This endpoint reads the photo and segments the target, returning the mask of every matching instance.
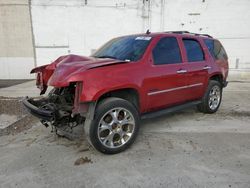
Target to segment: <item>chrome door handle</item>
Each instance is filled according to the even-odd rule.
[[[212,68],[209,66],[205,66],[204,65],[203,70],[208,70]]]
[[[188,71],[186,70],[181,70],[183,69],[177,71],[178,74],[186,73]]]

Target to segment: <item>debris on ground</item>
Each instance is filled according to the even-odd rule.
[[[77,159],[74,164],[76,166],[77,166],[87,163],[94,163],[91,161],[92,160],[87,157],[82,157],[78,159]]]

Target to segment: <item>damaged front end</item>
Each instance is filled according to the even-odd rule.
[[[51,125],[53,129],[60,130],[58,129],[64,130],[67,132],[72,132],[74,127],[84,123],[84,127],[93,117],[95,106],[95,100],[83,98],[83,81],[88,79],[87,74],[88,70],[92,70],[95,68],[117,64],[122,64],[127,62],[114,59],[89,57],[74,55],[68,55],[60,57],[50,64],[49,64],[34,68],[31,72],[36,74],[36,84],[40,91],[40,95],[45,94],[49,86],[53,87],[49,94],[35,98],[25,98],[23,101],[24,106],[30,111],[30,113],[39,118],[44,125],[47,126]]]
[[[50,125],[55,132],[57,133],[58,130],[65,135],[65,133],[73,133],[73,129],[78,125],[83,124],[85,119],[84,114],[87,110],[83,104],[81,105],[78,100],[79,94],[82,87],[82,83],[70,83],[68,87],[56,88],[52,89],[47,96],[42,96],[34,98],[30,98],[26,97],[23,101],[24,106],[30,111],[30,113],[40,119],[41,123],[47,127]]]

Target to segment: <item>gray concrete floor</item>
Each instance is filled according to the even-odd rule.
[[[0,137],[0,187],[82,187],[172,187],[240,187],[245,188],[250,186],[250,83],[231,82],[225,90],[221,108],[216,114],[203,114],[191,109],[154,119],[143,121],[138,138],[131,148],[122,153],[114,155],[104,155],[91,148],[84,139],[72,141],[56,136],[47,129],[38,123],[27,131],[14,135]],[[85,158],[86,163],[78,165],[81,158]]]
[[[19,84],[23,84],[22,83],[30,81],[31,80],[23,79],[19,79],[17,80],[13,79],[15,80],[11,79],[13,80],[4,79],[0,79],[0,88],[4,88],[12,86]]]
[[[0,96],[3,97],[24,97],[29,95],[30,96],[38,96],[40,92],[39,93],[39,89],[37,89],[35,85],[35,81],[33,79],[32,81],[28,81],[21,84],[11,85],[9,85],[9,87],[0,88]]]

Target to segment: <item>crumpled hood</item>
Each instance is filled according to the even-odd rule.
[[[80,72],[83,72],[89,69],[93,69],[99,67],[114,65],[114,64],[127,63],[126,61],[117,60],[108,58],[99,58],[89,57],[74,55],[66,55],[68,56],[64,56],[60,57],[47,67],[49,69],[54,69],[54,73],[52,75],[49,80],[48,85],[54,86],[58,85],[59,82],[61,84],[59,85],[64,85],[68,84],[68,81],[71,77]]]

